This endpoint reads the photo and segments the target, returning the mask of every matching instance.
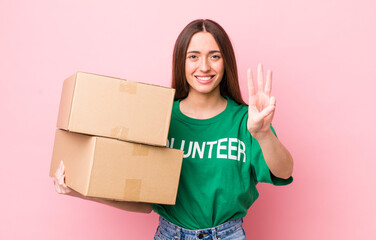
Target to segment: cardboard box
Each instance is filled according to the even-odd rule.
[[[175,89],[135,82],[93,74],[78,72],[64,81],[58,117],[57,127],[63,129],[74,132],[107,137],[134,142],[160,146],[166,146]]]
[[[86,196],[128,201],[168,204],[175,204],[183,156],[183,151],[164,147],[159,147],[133,143],[107,138],[92,136],[56,129],[55,141],[50,172],[50,176],[53,177],[61,160],[62,160],[65,166],[66,182],[68,186]]]

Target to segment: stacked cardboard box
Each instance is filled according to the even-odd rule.
[[[183,156],[183,151],[166,148],[167,138],[169,127],[174,93],[173,89],[93,74],[79,72],[64,81],[59,111],[50,175],[52,178],[61,160],[64,162],[66,174],[66,182],[68,186],[86,196],[128,201],[168,204],[175,204],[175,202]]]

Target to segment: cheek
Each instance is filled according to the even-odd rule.
[[[212,66],[216,69],[217,73],[223,73],[224,71],[224,66],[223,61],[218,61],[220,62],[217,62]]]
[[[185,67],[185,71],[186,75],[188,75],[194,73],[196,69],[197,68],[195,63],[190,62],[186,62]]]

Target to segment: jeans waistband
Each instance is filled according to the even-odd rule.
[[[219,235],[224,235],[228,233],[236,230],[240,227],[242,227],[243,219],[244,218],[241,218],[229,221],[217,226],[210,228],[193,230],[189,229],[183,228],[170,222],[164,218],[160,216],[159,219],[159,226],[164,229],[163,230],[168,232],[173,235],[179,236],[179,238],[182,234],[187,235],[200,236],[204,236],[208,234],[210,234],[214,236]]]

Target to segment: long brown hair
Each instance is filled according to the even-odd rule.
[[[208,32],[212,34],[218,45],[223,56],[224,66],[225,69],[223,77],[220,84],[220,92],[222,96],[226,96],[238,103],[246,105],[241,96],[238,79],[237,66],[235,56],[231,42],[225,30],[217,23],[208,19],[199,19],[191,22],[184,28],[176,40],[173,53],[172,82],[171,87],[176,89],[175,100],[187,98],[189,89],[185,74],[185,62],[187,49],[193,35],[199,32]]]

